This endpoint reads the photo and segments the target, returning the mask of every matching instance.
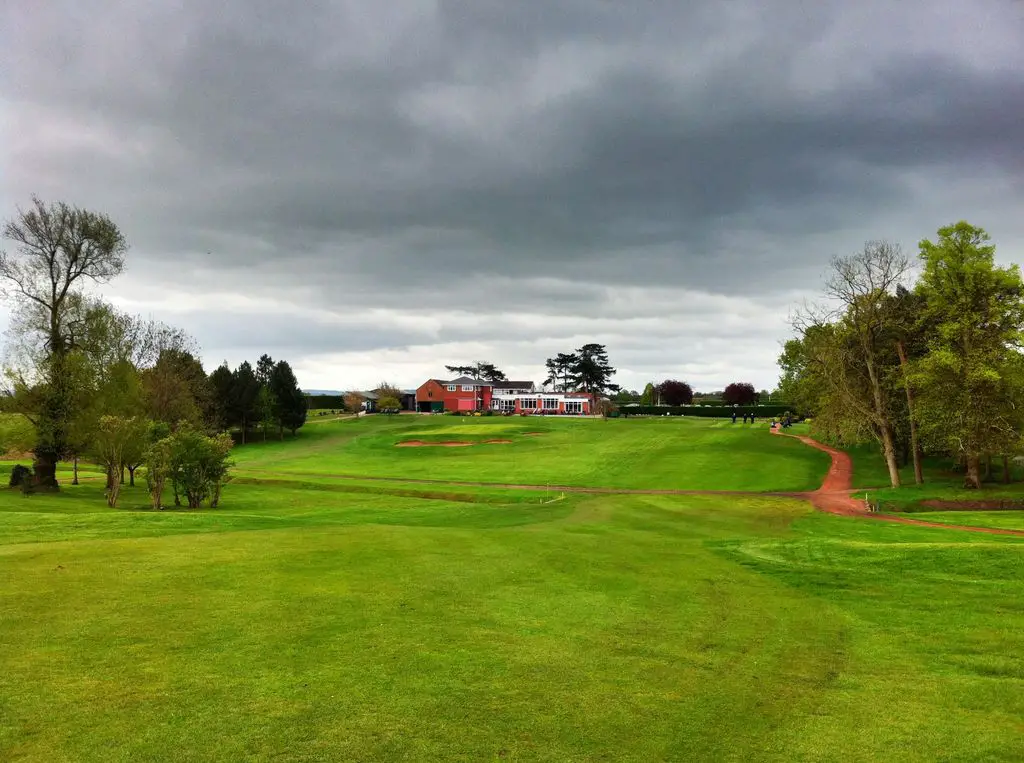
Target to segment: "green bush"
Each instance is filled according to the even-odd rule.
[[[29,467],[17,463],[12,469],[9,482],[9,488],[22,487],[27,483],[32,483],[33,470]]]
[[[781,404],[771,404],[769,405],[754,405],[733,407],[724,405],[712,406],[701,406],[697,405],[683,406],[645,406],[625,407],[621,409],[622,415],[627,416],[635,415],[672,416],[686,416],[716,418],[730,418],[735,410],[738,417],[753,414],[759,418],[766,418],[779,417],[791,410],[789,405]]]

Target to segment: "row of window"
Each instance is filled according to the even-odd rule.
[[[558,398],[542,398],[539,408],[537,398],[519,398],[520,410],[547,410],[558,411],[560,402]],[[492,408],[496,410],[510,411],[515,409],[516,399],[493,399]],[[583,402],[578,400],[564,402],[564,410],[569,413],[581,413],[583,409]]]

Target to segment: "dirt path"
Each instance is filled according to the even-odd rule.
[[[869,512],[863,502],[853,497],[852,480],[853,473],[852,460],[848,454],[825,445],[805,436],[785,434],[773,429],[774,434],[795,438],[809,446],[828,453],[832,460],[829,470],[819,490],[807,493],[790,495],[807,499],[820,511],[845,516],[851,516],[908,525],[976,532],[988,534],[1024,537],[1024,530],[1020,530],[949,524],[915,519],[887,514]]]

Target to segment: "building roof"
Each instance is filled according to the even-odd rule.
[[[513,388],[517,389],[522,388],[531,388],[535,386],[533,381],[505,381],[501,382],[495,382],[491,383],[491,386],[496,389],[504,389]]]
[[[482,386],[490,383],[479,380],[464,376],[447,382],[447,384],[467,385]]]
[[[365,399],[370,400],[377,400],[379,396],[378,393],[372,391],[354,390],[349,390],[344,393],[344,395],[355,394],[360,396]]]

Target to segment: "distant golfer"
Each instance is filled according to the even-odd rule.
[[[750,422],[752,425],[755,421],[755,416],[756,416],[755,412],[751,412],[750,417]]]
[[[746,424],[747,422],[748,414],[745,412],[744,411],[743,418],[743,423]]]
[[[732,424],[733,422],[735,425],[737,418],[737,413],[734,409],[731,415],[732,420]]]

